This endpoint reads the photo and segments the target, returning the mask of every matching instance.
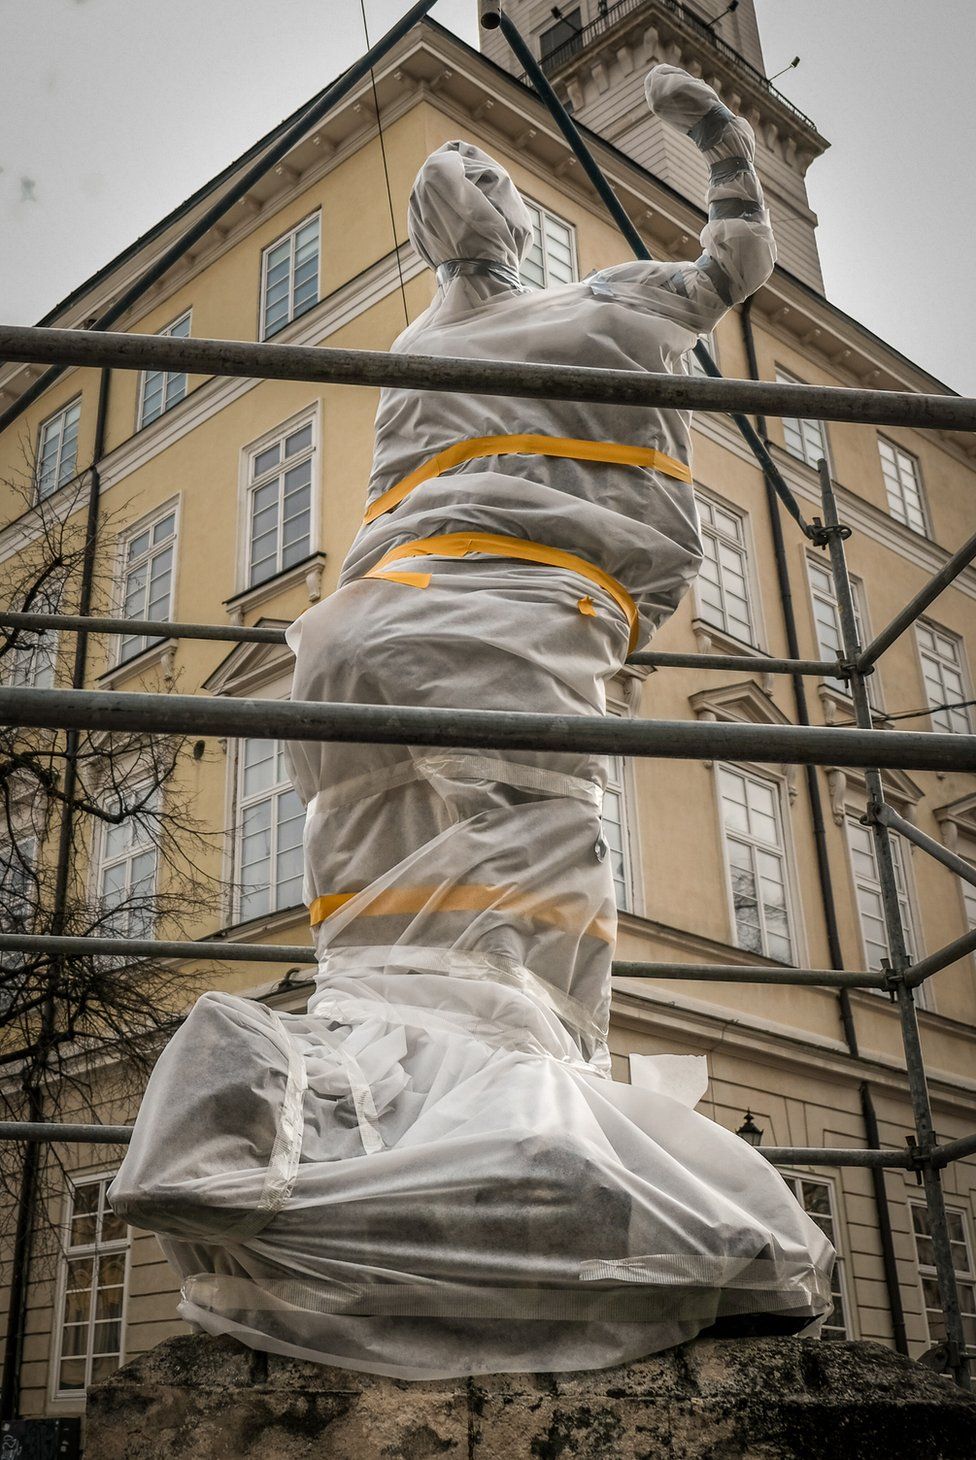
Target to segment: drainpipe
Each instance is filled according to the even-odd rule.
[[[813,826],[818,876],[831,968],[841,971],[845,968],[838,927],[836,903],[828,854],[822,796],[815,765],[806,765],[804,769]],[[884,1273],[896,1351],[908,1355],[908,1347],[903,1306],[897,1268],[884,1174],[880,1167],[870,1167],[874,1200],[882,1249]],[[763,477],[773,544],[778,588],[782,605],[789,657],[801,657],[778,498],[767,475]],[[881,1148],[871,1089],[866,1081],[859,1083],[859,1096],[867,1144],[874,1149]],[[751,314],[753,301],[750,297],[741,308],[740,317],[750,379],[760,381]],[[853,1058],[860,1058],[849,989],[838,990],[840,1016],[848,1051]],[[803,675],[793,673],[791,679],[798,724],[811,725]],[[764,442],[768,442],[766,417],[757,415],[757,429]]]
[[[34,1216],[38,1204],[41,1142],[29,1142],[25,1148],[16,1223],[2,1374],[0,1378],[0,1420],[12,1420],[18,1413],[34,1230]],[[87,616],[91,611],[96,556],[101,483],[98,465],[104,453],[110,370],[100,372],[98,402],[87,508],[78,613]],[[72,801],[76,790],[80,731],[70,729],[66,734],[62,813],[60,822],[51,925],[52,933],[64,933],[69,886],[73,825]],[[42,1056],[56,1030],[57,990],[60,979],[60,959],[54,959],[51,966],[37,1047]],[[83,630],[76,635],[72,689],[85,688],[89,634]],[[40,1086],[30,1087],[28,1120],[43,1120],[43,1095]]]

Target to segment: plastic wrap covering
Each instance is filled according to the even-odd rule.
[[[688,1338],[720,1319],[757,1313],[811,1328],[830,1308],[831,1246],[764,1158],[690,1107],[701,1092],[671,1061],[633,1087],[612,1082],[607,1044],[611,958],[617,929],[612,860],[600,819],[608,766],[600,756],[303,742],[286,747],[293,780],[305,806],[305,890],[320,964],[306,1015],[280,1014],[223,994],[199,1002],[155,1069],[111,1201],[126,1219],[158,1232],[183,1281],[182,1315],[212,1332],[233,1334],[257,1348],[417,1379],[505,1369],[568,1369],[612,1365]],[[535,710],[559,717],[606,712],[606,687],[634,643],[671,612],[700,562],[686,417],[677,413],[384,391],[365,520],[333,595],[304,614],[287,634],[296,659],[293,695],[302,700]],[[410,203],[410,235],[441,281],[436,301],[397,344],[420,352],[679,370],[696,337],[725,308],[706,270],[676,265],[629,265],[582,284],[518,294],[513,276],[531,234],[527,212],[505,172],[476,148],[453,142],[424,164]],[[739,273],[758,285],[772,261],[764,219],[752,228]],[[684,78],[705,116],[717,100],[706,86]],[[758,190],[750,171],[726,186]],[[739,246],[729,233],[722,268]]]

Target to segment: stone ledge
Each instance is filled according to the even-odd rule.
[[[972,1460],[976,1453],[976,1400],[948,1380],[878,1344],[771,1338],[696,1341],[621,1368],[566,1374],[508,1374],[423,1382],[399,1381],[252,1352],[231,1339],[194,1335],[169,1339],[89,1390],[86,1460],[342,1460],[627,1460],[915,1460]]]

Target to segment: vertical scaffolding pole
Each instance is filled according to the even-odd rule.
[[[914,1114],[917,1151],[928,1154],[936,1144],[913,991],[904,976],[911,963],[899,900],[890,830],[878,814],[886,805],[880,769],[866,767],[865,776],[868,802],[867,819],[873,837],[896,1001],[899,1008],[909,1089]],[[856,624],[853,592],[848,571],[844,543],[851,531],[839,522],[828,465],[822,458],[818,464],[824,517],[823,526],[829,550],[837,600],[845,660],[857,725],[868,730],[873,726],[864,670],[860,668],[861,647]],[[927,1162],[920,1169],[925,1195],[941,1303],[945,1317],[947,1365],[959,1386],[969,1389],[971,1382],[957,1286],[952,1257],[940,1169]]]

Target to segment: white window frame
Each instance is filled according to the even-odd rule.
[[[120,541],[117,561],[115,592],[117,617],[150,618],[148,611],[149,580],[147,576],[144,609],[137,615],[127,615],[125,608],[127,577],[137,564],[127,561],[130,543],[145,532],[152,533],[156,525],[173,514],[174,524],[171,537],[158,544],[151,544],[151,550],[144,557],[149,564],[154,557],[172,547],[172,559],[167,609],[162,619],[171,620],[177,595],[180,539],[181,496],[177,495],[149,512],[125,530]],[[158,648],[166,642],[162,636],[153,638],[143,635],[120,635],[115,638],[113,668],[120,668],[133,664],[150,649]],[[131,652],[126,652],[129,639],[141,641],[141,647]]]
[[[614,881],[618,912],[639,916],[643,916],[643,883],[636,790],[635,768],[633,758],[624,756],[610,756],[610,775],[607,788],[618,794],[621,812],[620,822],[623,869],[623,901],[620,900],[616,879]],[[624,684],[611,682],[607,691],[607,714],[623,718],[631,718],[634,712],[633,703]]]
[[[244,796],[245,756],[247,745],[255,743],[239,741],[234,759],[232,840],[231,853],[233,873],[232,916],[233,923],[252,922],[272,918],[304,906],[302,889],[300,888],[297,902],[279,905],[277,898],[277,875],[279,820],[277,812],[278,802],[290,792],[297,795],[286,773],[271,786],[256,794]],[[269,893],[269,906],[262,912],[245,912],[242,862],[244,813],[251,806],[270,800],[274,803],[271,821],[268,889]],[[280,752],[282,741],[271,737],[276,755]],[[301,819],[304,828],[304,812]]]
[[[932,663],[940,667],[940,683],[942,678],[941,667],[946,661],[930,649],[923,647],[919,634],[921,627],[933,634],[940,635],[955,646],[956,662],[952,666],[959,674],[962,693],[958,698],[962,701],[971,700],[973,696],[972,682],[967,661],[965,642],[960,635],[927,618],[920,618],[913,627],[920,672],[931,728],[946,733],[970,734],[973,729],[973,714],[971,706],[952,712],[934,710],[925,671],[926,663]],[[965,722],[963,726],[953,726],[951,718],[948,723],[940,723],[936,717],[941,714],[961,716]],[[955,696],[946,691],[936,703],[957,703]]]
[[[41,630],[22,630],[20,639],[9,655],[6,682],[10,687],[51,688],[55,682],[59,645],[59,635],[55,629]],[[57,612],[56,608],[41,607],[34,610],[40,612]]]
[[[937,1273],[934,1264],[922,1263],[919,1257],[917,1239],[920,1234],[916,1232],[912,1209],[919,1209],[927,1214],[926,1202],[909,1196],[908,1203],[910,1210],[910,1229],[913,1240],[916,1271],[918,1276],[922,1318],[930,1347],[944,1340],[937,1335],[933,1335],[929,1319],[929,1308],[926,1300],[923,1279],[937,1281]],[[974,1290],[974,1309],[976,1309],[976,1267],[969,1215],[965,1207],[960,1203],[946,1201],[946,1210],[960,1216],[968,1264],[968,1271],[954,1268],[957,1278]],[[967,1353],[976,1354],[976,1342],[967,1345]],[[973,1316],[964,1309],[965,1316]]]
[[[888,833],[894,846],[893,855],[901,872],[904,889],[899,898],[906,927],[909,956],[916,960],[924,955],[922,930],[912,856],[911,844],[894,833]],[[861,882],[880,899],[880,882],[859,878],[855,869],[851,829],[866,832],[876,870],[877,859],[870,827],[860,826],[864,810],[849,804],[845,806],[844,838],[859,939],[862,963],[865,970],[870,967],[859,893]],[[934,1008],[931,980],[927,980],[913,989],[913,998],[918,1007],[930,1010]],[[887,945],[888,936],[887,924],[883,925]],[[883,990],[867,989],[869,993],[883,993]],[[887,954],[890,960],[891,952],[889,944]]]
[[[36,500],[40,502],[50,497],[77,475],[77,451],[82,399],[80,393],[42,422],[39,428],[36,464]],[[47,435],[56,426],[58,433],[58,443],[54,458],[53,482],[45,489],[42,479],[42,462]],[[71,461],[71,471],[62,477],[65,429],[70,412],[76,412],[76,428],[73,440],[74,454]]]
[[[957,875],[962,905],[964,932],[976,931],[976,885]],[[968,862],[976,869],[976,858],[963,854]],[[971,960],[976,964],[976,949],[970,955]]]
[[[751,952],[739,943],[730,860],[727,840],[729,833],[725,823],[721,777],[722,770],[761,782],[773,791],[779,827],[783,844],[780,849],[763,846],[763,850],[778,851],[783,861],[787,921],[791,944],[792,962],[783,966],[796,967],[803,966],[805,944],[801,919],[801,907],[795,863],[792,830],[789,814],[789,799],[784,778],[748,763],[716,761],[714,765],[714,801],[723,866],[730,934],[729,946]],[[773,962],[779,962],[774,956],[762,951],[754,956],[767,958]],[[736,832],[736,836],[747,839],[747,834]]]
[[[747,603],[752,622],[753,641],[742,639],[738,634],[706,617],[698,580],[694,583],[694,616],[707,634],[728,640],[731,647],[760,651],[765,638],[759,582],[756,570],[756,556],[750,514],[712,491],[696,484],[694,490],[699,509],[700,526],[703,538],[710,533],[743,556],[745,568],[744,575],[747,593]],[[706,502],[714,509],[729,515],[740,523],[742,534],[741,542],[728,544],[726,539],[712,527],[705,524],[700,509],[701,502]]]
[[[827,603],[832,610],[836,625],[838,641],[837,652],[842,654],[842,637],[836,589],[828,560],[804,553],[811,618],[818,657],[829,660],[835,651],[824,645],[820,637],[816,608],[818,600]],[[860,647],[864,648],[869,641],[871,633],[865,585],[860,577],[850,575],[855,620]],[[870,706],[881,714],[884,703],[878,671],[875,666],[875,673],[867,677],[866,684]],[[850,699],[850,685],[839,678],[824,676],[819,683],[833,693]],[[829,596],[815,585],[814,574],[817,572],[825,574],[830,583]]]
[[[285,574],[296,571],[320,550],[322,433],[321,402],[304,408],[283,422],[277,423],[260,437],[246,445],[241,451],[239,469],[238,554],[238,592],[248,592],[263,589]],[[308,424],[311,428],[311,442],[308,450],[311,460],[311,474],[309,545],[307,555],[286,569],[280,566],[283,550],[281,528],[281,496],[279,492],[277,563],[275,573],[251,582],[251,519],[253,494],[263,485],[261,479],[251,481],[251,463],[270,447],[303,429]],[[296,464],[304,458],[304,452],[296,454]]]
[[[780,1169],[780,1174],[790,1187],[797,1201],[813,1222],[824,1230],[816,1215],[807,1210],[801,1190],[797,1190],[798,1183],[805,1182],[825,1187],[828,1193],[830,1232],[824,1232],[836,1250],[837,1257],[833,1275],[832,1287],[838,1288],[843,1305],[845,1324],[841,1325],[830,1322],[836,1316],[832,1313],[822,1328],[843,1327],[843,1333],[830,1334],[827,1341],[851,1341],[859,1337],[852,1327],[856,1309],[851,1299],[851,1290],[845,1253],[846,1235],[841,1233],[840,1206],[837,1181],[821,1172],[806,1171],[797,1169]],[[821,1328],[820,1338],[825,1336]]]
[[[274,338],[298,318],[302,318],[322,301],[321,280],[322,256],[322,209],[315,209],[296,224],[277,237],[262,250],[259,298],[258,341]],[[314,221],[318,223],[318,235],[315,278],[316,282],[316,299],[299,313],[295,313],[294,287],[296,242],[298,234]],[[268,335],[266,327],[266,299],[268,268],[271,253],[287,242],[291,243],[288,276],[288,310],[286,318]]]
[[[880,466],[888,514],[910,530],[927,537],[931,536],[929,515],[919,458],[891,438],[879,432],[877,436]],[[921,526],[914,525],[909,519],[911,514],[906,504],[905,482],[907,478],[917,497],[917,511],[921,521]],[[894,458],[894,485],[890,479],[882,449],[882,443],[890,450]],[[906,471],[900,458],[904,458],[911,465]]]
[[[91,1256],[94,1264],[98,1258],[125,1253],[122,1289],[122,1306],[120,1318],[120,1344],[118,1368],[125,1364],[132,1247],[131,1230],[126,1224],[124,1238],[100,1242],[70,1246],[70,1224],[73,1207],[73,1194],[69,1187],[63,1202],[61,1251],[59,1255],[52,1337],[52,1358],[50,1368],[49,1398],[57,1403],[74,1402],[83,1407],[87,1389],[91,1381],[93,1328],[97,1285],[93,1282],[88,1321],[88,1334],[84,1356],[86,1382],[84,1387],[65,1389],[60,1387],[61,1358],[77,1357],[63,1354],[68,1261],[73,1258]],[[115,1171],[101,1171],[91,1174],[69,1173],[72,1187],[105,1184],[99,1198],[98,1217],[102,1215],[105,1205],[105,1192],[115,1175]]]
[[[160,867],[159,848],[155,839],[143,840],[127,848],[124,855],[108,856],[106,849],[107,836],[111,828],[109,824],[98,819],[94,833],[94,843],[90,869],[92,901],[101,908],[103,902],[103,874],[110,866],[129,863],[125,883],[127,897],[132,887],[131,864],[135,857],[149,850],[153,851],[153,897],[158,892]],[[155,910],[152,917],[135,928],[131,928],[131,911],[127,918],[128,928],[114,935],[122,937],[151,938],[155,920]],[[149,785],[148,781],[125,786],[124,793],[129,803],[138,800]],[[161,786],[156,789],[157,805],[164,793]]]
[[[23,872],[29,880],[31,872],[36,873],[40,837],[33,831],[26,832],[22,827],[16,825],[6,829],[13,835],[0,841],[0,882],[8,868],[16,867],[18,874]],[[30,889],[24,888],[13,893],[22,900],[24,915],[19,921],[13,919],[0,921],[0,930],[9,933],[24,933],[32,930],[37,909],[27,894]],[[6,1015],[15,996],[12,986],[0,989],[0,1016]],[[11,953],[6,956],[7,970],[12,972],[27,958],[27,954]],[[18,861],[14,862],[12,854],[15,844],[18,852]],[[22,866],[26,861],[28,868]]]
[[[140,373],[137,406],[136,429],[140,430],[160,419],[173,407],[186,397],[188,382],[188,371],[145,370]],[[190,336],[192,309],[187,309],[184,313],[155,333],[160,337],[186,338]],[[162,404],[160,410],[147,420],[145,416],[147,387],[151,377],[160,377],[162,381]]]
[[[551,287],[557,287],[569,282],[579,282],[579,272],[577,230],[574,224],[527,196],[523,196],[523,201],[530,213],[538,214],[540,237],[540,248],[544,278],[541,286],[529,280],[522,274],[522,281],[526,288],[534,292]],[[553,280],[550,276],[550,260],[548,248],[547,226],[550,222],[567,231],[570,240],[571,268],[572,278],[568,281],[560,279]]]
[[[825,422],[808,418],[781,417],[781,427],[783,432],[784,448],[793,459],[803,462],[813,470],[817,470],[817,462],[822,456],[831,470],[830,442]],[[800,385],[808,384],[781,367],[776,366],[775,377],[777,383]],[[808,447],[805,427],[815,429],[819,436],[820,447],[812,457]],[[790,445],[789,426],[799,438],[799,451]]]

